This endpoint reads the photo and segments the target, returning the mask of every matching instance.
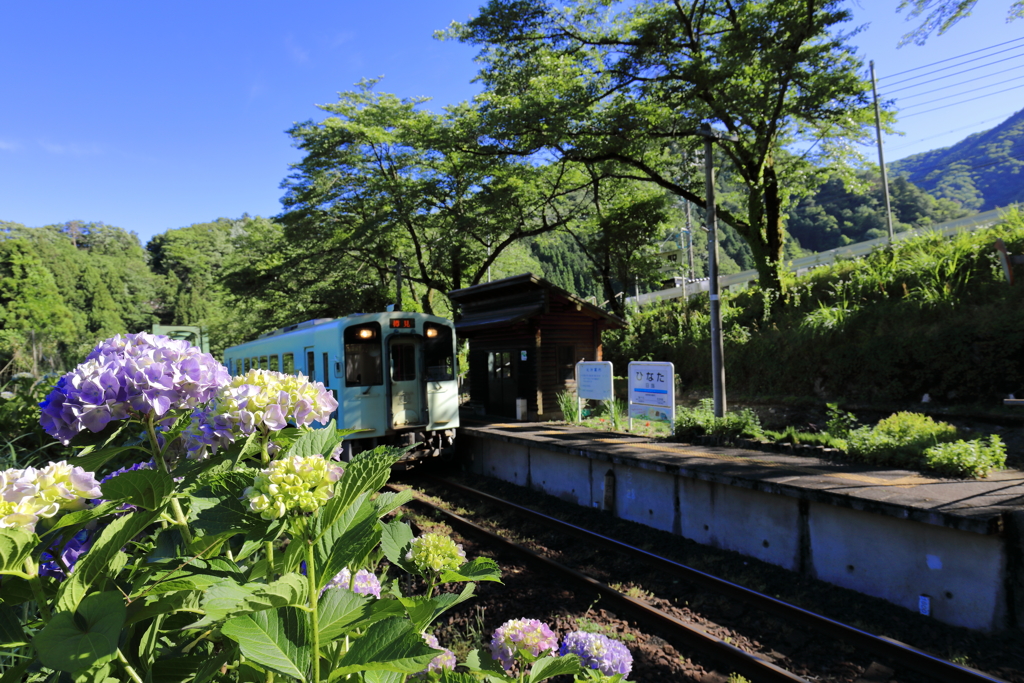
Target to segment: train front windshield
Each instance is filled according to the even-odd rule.
[[[383,384],[381,333],[380,323],[371,322],[362,325],[345,328],[344,335],[345,380],[347,386],[370,386]]]

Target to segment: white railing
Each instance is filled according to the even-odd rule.
[[[787,263],[788,268],[799,275],[819,266],[829,265],[840,259],[852,259],[867,256],[874,248],[885,246],[888,242],[888,237],[882,237],[794,259]],[[895,233],[892,240],[899,241],[937,231],[947,237],[962,230],[971,232],[993,226],[1009,209],[1001,208],[974,215],[921,228]],[[661,300],[670,300],[693,296],[709,290],[710,283],[708,278],[687,280],[680,286],[627,298],[627,305],[642,305]],[[744,288],[757,281],[758,275],[756,270],[748,270],[738,273],[719,276],[719,290]]]

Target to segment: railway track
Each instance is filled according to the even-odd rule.
[[[935,656],[895,640],[872,634],[638,548],[446,479],[428,476],[421,479],[432,484],[513,512],[518,517],[530,519],[591,544],[622,553],[670,575],[787,621],[815,633],[847,644],[881,658],[903,670],[914,671],[928,680],[949,683],[1005,683],[1003,679]],[[452,526],[463,532],[484,537],[488,544],[495,544],[550,572],[559,574],[598,593],[619,611],[628,614],[635,620],[671,634],[678,643],[712,658],[755,682],[806,682],[810,680],[782,668],[761,656],[747,652],[695,625],[682,620],[643,601],[626,595],[606,584],[492,532],[477,523],[434,504],[422,496],[417,496],[417,504],[431,507]]]

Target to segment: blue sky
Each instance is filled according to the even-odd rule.
[[[294,122],[322,118],[315,104],[329,103],[363,77],[385,76],[379,89],[405,97],[429,96],[432,110],[474,96],[475,50],[459,43],[434,41],[432,32],[475,14],[479,0],[343,0],[331,3],[219,2],[142,3],[57,0],[49,3],[9,2],[0,6],[0,103],[0,219],[36,226],[73,220],[100,221],[137,232],[143,242],[166,229],[244,214],[272,216],[280,212],[280,183],[299,156],[285,132]],[[899,37],[913,26],[895,13],[896,0],[850,0],[855,25],[868,24],[854,40],[865,60],[874,59],[884,97],[887,76],[1024,36],[1024,21],[1004,23],[1009,0],[983,0],[973,15],[925,46],[896,47]],[[885,141],[887,161],[952,143],[975,131],[989,128],[1024,106],[1024,87],[964,104],[906,118],[897,125],[906,135]],[[1004,85],[916,108],[916,112],[1024,84],[1024,56],[1024,46],[971,66],[1010,56],[1008,61],[923,87],[918,92],[946,86],[946,90],[916,99],[918,103],[1006,80]]]

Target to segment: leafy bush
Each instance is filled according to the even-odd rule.
[[[676,408],[675,436],[681,441],[690,441],[697,437],[706,436],[716,437],[721,441],[733,441],[739,438],[756,438],[761,436],[763,432],[758,416],[750,408],[735,412],[728,412],[720,418],[714,415],[713,403],[712,399],[702,399],[696,408]]]
[[[929,468],[944,476],[972,478],[983,478],[993,471],[1005,469],[1006,449],[1000,438],[992,434],[987,444],[981,439],[967,441],[959,440],[955,442],[938,444],[925,450],[924,458]]]
[[[837,439],[845,439],[849,436],[850,432],[856,428],[858,424],[856,416],[849,412],[841,410],[836,403],[826,403],[827,411],[827,417],[826,430],[829,435]]]
[[[956,427],[943,422],[937,422],[927,415],[909,412],[898,412],[886,418],[873,427],[863,427],[852,430],[847,437],[847,453],[856,458],[872,464],[906,467],[917,467],[922,464],[924,452],[930,447],[955,439],[957,435]]]
[[[576,393],[565,390],[557,393],[556,399],[564,418],[567,422],[575,424],[579,422],[580,418],[579,404]]]

